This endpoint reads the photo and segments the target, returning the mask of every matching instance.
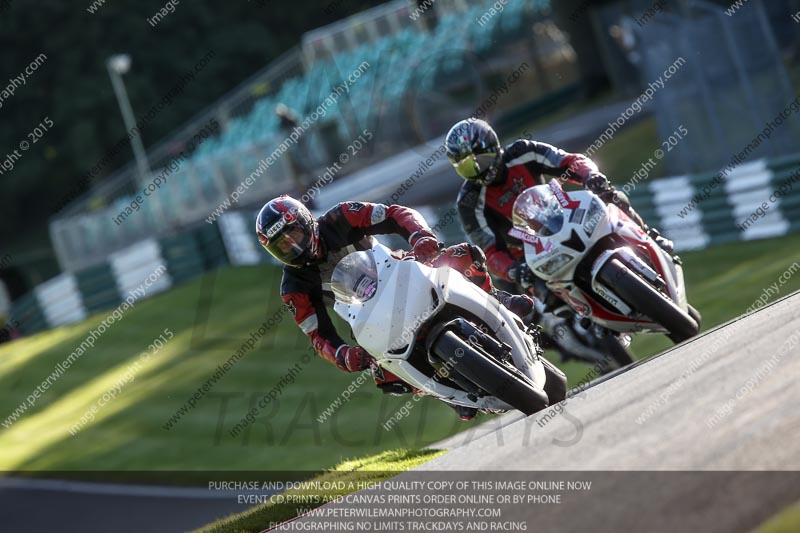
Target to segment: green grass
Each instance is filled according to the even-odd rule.
[[[285,501],[279,503],[269,502],[261,504],[241,513],[224,518],[198,530],[194,533],[257,533],[267,528],[295,517],[302,513],[345,495],[382,482],[400,473],[420,465],[444,453],[436,450],[422,450],[418,451],[396,450],[361,459],[346,461],[325,473],[303,482],[304,486],[300,489],[283,492]],[[322,489],[331,486],[336,489]]]
[[[660,147],[660,137],[657,130],[657,123],[655,117],[649,117],[630,125],[626,125],[615,134],[613,138],[601,147],[592,157],[600,169],[609,179],[613,183],[620,187],[631,180],[634,174],[653,154],[655,149]],[[660,160],[658,164],[650,173],[647,181],[669,175],[669,170],[665,160]]]
[[[614,183],[620,186],[628,182],[661,144],[655,117],[649,117],[626,125],[621,129],[591,157],[606,176]],[[536,140],[538,131],[575,115],[615,101],[610,93],[596,98],[588,102],[578,102],[572,103],[515,132],[508,139],[520,137],[526,132],[530,132]],[[648,180],[670,175],[666,161],[661,161],[650,173]]]
[[[262,266],[222,270],[136,305],[85,354],[9,429],[0,428],[0,470],[100,470],[105,471],[172,470],[313,471],[328,468],[348,458],[368,456],[390,449],[419,449],[480,422],[462,423],[447,406],[428,398],[415,404],[409,415],[389,432],[381,427],[409,398],[383,396],[368,380],[328,422],[316,424],[316,417],[356,378],[314,356],[279,397],[279,403],[264,408],[250,432],[232,438],[228,432],[264,394],[270,391],[307,350],[308,341],[288,317],[265,336],[265,340],[234,366],[196,406],[168,432],[161,427],[246,339],[259,323],[279,310],[277,268]],[[704,251],[683,254],[690,301],[702,312],[704,330],[741,314],[795,261],[800,261],[800,234],[784,238],[726,245]],[[10,414],[106,315],[102,313],[80,323],[0,346],[0,423]],[[124,374],[126,369],[166,327],[176,336],[146,364],[112,401],[98,411],[96,419],[73,437],[67,430]],[[672,344],[662,335],[637,336],[633,348],[641,358],[658,352]],[[569,362],[564,368],[573,385],[591,371],[587,366]],[[799,274],[781,287],[779,298],[800,288]]]
[[[328,468],[347,458],[369,455],[389,449],[424,447],[470,425],[459,421],[450,408],[434,400],[418,402],[405,420],[390,432],[381,427],[409,398],[383,396],[368,380],[328,422],[317,424],[315,419],[357,378],[314,356],[277,399],[262,412],[256,424],[234,439],[228,432],[263,395],[271,391],[308,349],[309,343],[288,315],[254,350],[238,362],[175,427],[168,432],[161,426],[247,339],[251,331],[281,308],[278,293],[279,270],[269,266],[225,269],[138,304],[114,325],[8,430],[0,426],[0,470],[93,470],[116,471],[155,470],[316,470]],[[1,423],[106,316],[104,312],[76,325],[60,328],[0,346],[0,419]],[[166,327],[176,336],[142,368],[115,399],[100,409],[95,419],[73,437],[68,430],[110,388],[124,376],[126,370]]]
[[[800,501],[788,507],[756,529],[753,533],[795,533],[800,531]]]

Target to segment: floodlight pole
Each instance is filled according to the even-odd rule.
[[[131,62],[130,57],[126,54],[119,54],[109,58],[106,63],[107,68],[110,78],[128,134],[136,127],[136,122],[122,76],[124,74],[129,71]],[[140,180],[143,184],[149,175],[150,171],[146,153],[141,138],[141,132],[137,131],[135,135],[130,135],[131,139],[131,145],[134,155]]]

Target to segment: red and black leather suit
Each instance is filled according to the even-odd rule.
[[[281,287],[281,296],[300,328],[310,339],[317,354],[345,371],[350,370],[336,358],[337,350],[347,345],[335,329],[325,305],[333,302],[333,296],[330,286],[331,275],[337,263],[346,255],[355,251],[370,249],[373,245],[371,235],[396,234],[408,240],[412,236],[435,236],[421,215],[413,209],[397,205],[387,205],[363,202],[344,202],[335,206],[318,219],[320,237],[325,252],[323,260],[310,266],[300,267],[284,266]],[[485,258],[480,250],[468,243],[447,248],[428,264],[435,266],[449,266],[461,272],[487,292],[492,288],[491,281],[485,267]],[[386,371],[385,381],[396,379]]]
[[[545,143],[520,139],[506,147],[502,155],[496,179],[488,186],[465,180],[460,191],[457,202],[461,223],[470,241],[484,250],[487,258],[488,269],[493,274],[507,281],[517,281],[510,278],[509,271],[523,256],[523,247],[520,241],[508,235],[508,231],[512,226],[512,208],[519,194],[529,187],[546,183],[543,175],[561,176],[568,181],[581,185],[597,193],[606,202],[612,200],[625,211],[631,211],[629,202],[623,194],[613,190],[592,160],[581,154],[572,154]],[[608,195],[613,192],[613,198]]]

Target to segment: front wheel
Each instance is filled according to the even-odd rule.
[[[627,346],[624,345],[618,336],[612,333],[608,333],[602,340],[602,344],[606,352],[620,368],[624,367],[634,362],[634,358],[632,353]]]
[[[702,317],[698,310],[695,308],[690,304],[688,304],[688,312],[690,317],[695,320],[699,328],[701,325]]]
[[[543,357],[539,357],[544,368],[546,376],[546,380],[544,389],[548,397],[550,405],[560,402],[566,399],[568,385],[566,376],[559,368]]]
[[[612,259],[598,272],[598,277],[609,289],[613,289],[626,303],[662,326],[669,331],[668,337],[677,344],[698,334],[699,327],[696,321],[683,311],[671,300],[662,294],[617,259]]]
[[[430,348],[449,368],[485,391],[529,416],[549,406],[547,393],[535,385],[520,372],[510,369],[481,352],[474,346],[460,338],[452,331],[444,331]]]

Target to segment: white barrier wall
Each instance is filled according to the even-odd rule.
[[[143,297],[140,290],[136,295],[137,289],[146,285],[145,289],[148,296],[162,292],[172,287],[172,280],[166,269],[168,264],[162,256],[161,247],[155,239],[151,238],[114,253],[108,258],[117,286],[119,293],[124,300],[131,293],[137,298]]]
[[[255,233],[255,218],[249,219],[244,212],[231,212],[223,215],[217,220],[231,265],[253,265],[262,262],[264,252],[259,245]]]
[[[63,273],[58,276],[36,287],[35,291],[36,297],[45,315],[48,324],[53,327],[74,323],[83,320],[88,316],[74,274]]]

